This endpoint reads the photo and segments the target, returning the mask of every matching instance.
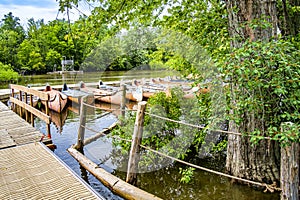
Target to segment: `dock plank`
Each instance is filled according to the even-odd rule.
[[[40,132],[33,127],[27,122],[18,115],[11,110],[9,110],[7,106],[1,102],[0,103],[0,149],[1,149],[13,146],[26,144],[31,143],[39,142],[45,135]],[[50,139],[45,139],[44,141],[48,143]]]
[[[77,199],[104,199],[99,196],[87,185],[82,182],[53,154],[49,152],[42,143],[33,143],[19,146],[0,150],[0,179],[2,183],[0,186],[0,199],[64,199],[68,198]]]
[[[0,149],[2,148],[9,147],[17,145],[16,144],[12,138],[11,137],[6,130],[0,130]]]
[[[73,172],[42,143],[40,142],[44,137],[43,142],[48,143],[52,141],[49,139],[33,127],[18,115],[12,111],[4,104],[0,101],[0,199],[104,199]]]

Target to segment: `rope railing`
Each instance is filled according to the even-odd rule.
[[[264,183],[253,181],[245,179],[231,175],[221,172],[213,170],[197,165],[187,162],[158,151],[144,145],[140,144],[139,146],[143,148],[144,149],[170,159],[182,164],[211,173],[229,178],[239,181],[245,182],[246,183],[263,187],[267,188],[265,189],[271,192],[277,191],[281,191],[281,189],[276,187],[275,185],[271,185]],[[86,126],[82,126],[85,128],[90,131],[97,133],[95,134],[100,134],[104,136],[108,136],[110,138],[116,139],[121,141],[130,142],[131,144],[132,140],[127,139],[119,137],[120,136],[109,136],[106,134],[87,127]]]
[[[222,176],[240,181],[250,184],[257,185],[257,186],[266,187],[267,190],[273,192],[274,190],[279,191],[282,189],[276,187],[273,185],[269,185],[265,183],[258,182],[249,180],[234,176],[228,174],[213,170],[203,167],[187,162],[174,157],[168,155],[158,151],[150,148],[141,144],[139,146],[146,150],[150,151],[159,155],[170,159],[188,166],[199,169],[204,171]]]
[[[91,119],[86,121],[86,123],[89,123],[94,121],[107,115],[111,114],[111,112],[105,112],[103,113],[99,116],[97,118]]]
[[[266,191],[274,192],[275,191],[283,191],[283,189],[276,186],[276,184],[271,184],[271,185],[264,183],[246,179],[224,173],[193,164],[179,159],[158,151],[150,148],[141,144],[143,128],[144,118],[144,114],[163,120],[188,126],[199,129],[205,129],[210,130],[221,133],[229,134],[233,135],[249,137],[254,135],[245,134],[237,132],[221,130],[219,129],[212,130],[208,126],[204,126],[192,124],[184,121],[175,120],[171,119],[147,112],[145,112],[146,102],[139,102],[137,110],[124,109],[126,107],[122,107],[123,109],[106,109],[104,110],[117,111],[133,111],[137,112],[136,120],[133,133],[132,140],[131,140],[114,135],[108,137],[122,141],[131,142],[131,147],[130,154],[128,164],[128,169],[127,173],[126,182],[130,183],[134,183],[136,176],[136,170],[138,166],[139,158],[139,149],[142,148],[147,151],[152,152],[175,161],[194,168],[218,175],[233,179],[241,182],[266,188],[265,192]],[[110,131],[112,126],[99,132],[91,128],[85,127],[85,117],[81,117],[84,125],[80,124],[80,128],[86,129],[95,133],[99,135],[107,136],[107,131]],[[84,130],[78,133],[78,143],[82,147],[82,142],[84,139]],[[102,109],[93,105],[88,104],[82,101],[82,107],[87,106],[98,109],[102,110]],[[263,136],[258,136],[262,139],[273,140],[272,138]]]
[[[188,126],[195,128],[201,129],[205,129],[209,127],[207,127],[198,125],[191,124],[186,122],[175,120],[168,118],[157,115],[147,112],[144,113],[146,114],[153,117],[164,120],[171,122],[172,122]],[[252,137],[252,135],[249,135],[236,132],[222,130],[220,129],[215,129],[212,131],[228,134],[241,136]],[[259,136],[263,139],[270,140],[275,140],[269,137],[263,136]]]

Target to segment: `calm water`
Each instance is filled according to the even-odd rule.
[[[247,200],[262,199],[267,200],[279,199],[279,194],[267,194],[244,185],[232,184],[229,179],[198,170],[194,170],[194,177],[191,183],[187,184],[180,183],[179,167],[185,167],[177,164],[172,165],[153,172],[143,173],[138,176],[138,186],[143,189],[164,199],[184,200],[187,199],[202,199],[206,200],[215,199],[226,199]],[[51,132],[53,143],[58,147],[53,152],[79,175],[84,179],[97,191],[107,199],[122,199],[114,194],[80,166],[76,160],[72,158],[66,150],[68,148],[77,141],[77,133],[79,125],[79,115],[78,106],[70,105],[60,114],[53,112],[50,113],[53,120],[51,124]],[[172,72],[164,71],[132,71],[128,72],[112,72],[86,73],[77,76],[71,75],[66,76],[58,75],[24,76],[22,80],[17,84],[25,85],[30,84],[33,86],[42,86],[48,83],[52,85],[59,85],[64,82],[71,83],[77,83],[80,81],[91,82],[119,80],[121,79],[128,80],[140,78],[161,77],[179,75]],[[119,153],[120,149],[113,147],[111,138],[103,137],[84,147],[84,154],[94,162],[106,170],[124,180],[126,175],[123,169],[127,167],[127,158],[122,157]],[[87,127],[99,131],[116,121],[117,117],[113,114],[106,115],[105,117],[99,118],[103,111],[96,110],[88,114],[88,120]],[[221,171],[225,161],[216,163],[205,160],[201,160],[199,165],[213,167]],[[46,127],[44,122],[35,118],[35,126],[46,134]],[[93,135],[92,131],[86,130],[86,137]],[[101,104],[101,107],[106,106],[110,107],[111,105]]]
[[[261,199],[268,200],[279,199],[279,194],[266,194],[258,190],[242,185],[232,184],[229,179],[199,170],[195,170],[192,182],[188,184],[183,184],[179,181],[181,177],[179,173],[179,168],[184,166],[176,164],[153,172],[143,173],[138,176],[138,186],[143,189],[164,199],[184,199],[225,199],[248,200]],[[55,123],[51,122],[51,131],[53,143],[58,147],[54,152],[60,158],[78,174],[82,177],[97,191],[107,199],[121,199],[104,186],[95,178],[80,167],[76,160],[72,158],[66,150],[67,148],[76,143],[79,124],[78,108],[74,107],[69,107],[61,115],[51,112],[52,117]],[[125,180],[126,174],[123,169],[127,166],[127,158],[120,156],[118,148],[113,147],[111,138],[103,137],[88,145],[84,149],[85,155],[94,162],[106,170]],[[103,111],[96,110],[88,115],[88,120],[87,127],[99,131],[116,121],[117,117],[113,114],[106,115],[104,118],[98,118]],[[200,165],[221,169],[224,164],[221,159],[221,163],[210,163],[206,160],[202,160]],[[36,127],[45,132],[45,123],[36,118]],[[86,129],[86,138],[91,136],[95,133]]]
[[[40,86],[44,86],[47,82],[51,85],[61,85],[65,82],[68,84],[76,84],[81,81],[88,82],[97,82],[101,80],[105,82],[108,81],[127,80],[156,77],[176,76],[180,76],[179,72],[174,72],[163,70],[132,70],[128,71],[115,71],[93,72],[85,72],[82,74],[72,75],[68,74],[62,75],[58,74],[36,75],[26,76],[22,76],[20,80],[16,84],[23,85]],[[0,89],[4,89],[8,88],[9,84],[1,84]]]

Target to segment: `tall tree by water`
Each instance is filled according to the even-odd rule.
[[[16,71],[20,71],[20,70],[17,66],[17,50],[19,46],[25,38],[25,32],[23,28],[20,24],[20,20],[18,17],[14,17],[12,13],[10,12],[7,14],[3,16],[5,17],[1,20],[0,29],[0,61],[5,64],[10,64]]]

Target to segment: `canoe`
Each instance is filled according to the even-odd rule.
[[[195,86],[197,87],[194,87],[190,90],[185,92],[184,98],[188,99],[195,98],[196,96],[201,94],[205,94],[209,92],[209,89],[207,88],[200,88],[199,86]]]
[[[66,95],[69,101],[73,103],[80,104],[81,98],[86,97],[86,101],[88,104],[92,104],[94,100],[94,98],[93,94],[78,90],[76,90],[68,88],[66,84],[64,84],[61,92]]]
[[[80,86],[80,90],[88,93],[92,93],[94,96],[96,100],[103,102],[114,104],[121,104],[122,98],[122,92],[119,87],[116,87],[104,85],[100,85],[98,90],[98,88],[96,88],[86,87],[84,83],[81,83]],[[128,100],[138,102],[136,101],[141,101],[143,97],[142,94],[142,90],[141,88],[137,88],[134,90],[126,90],[126,99]]]
[[[51,86],[47,85],[45,90],[43,91],[46,92],[48,95],[49,93],[50,98],[48,103],[49,109],[50,109],[59,113],[62,111],[67,103],[67,96],[59,91],[57,90],[52,89]],[[45,105],[46,102],[44,101],[41,102]]]

